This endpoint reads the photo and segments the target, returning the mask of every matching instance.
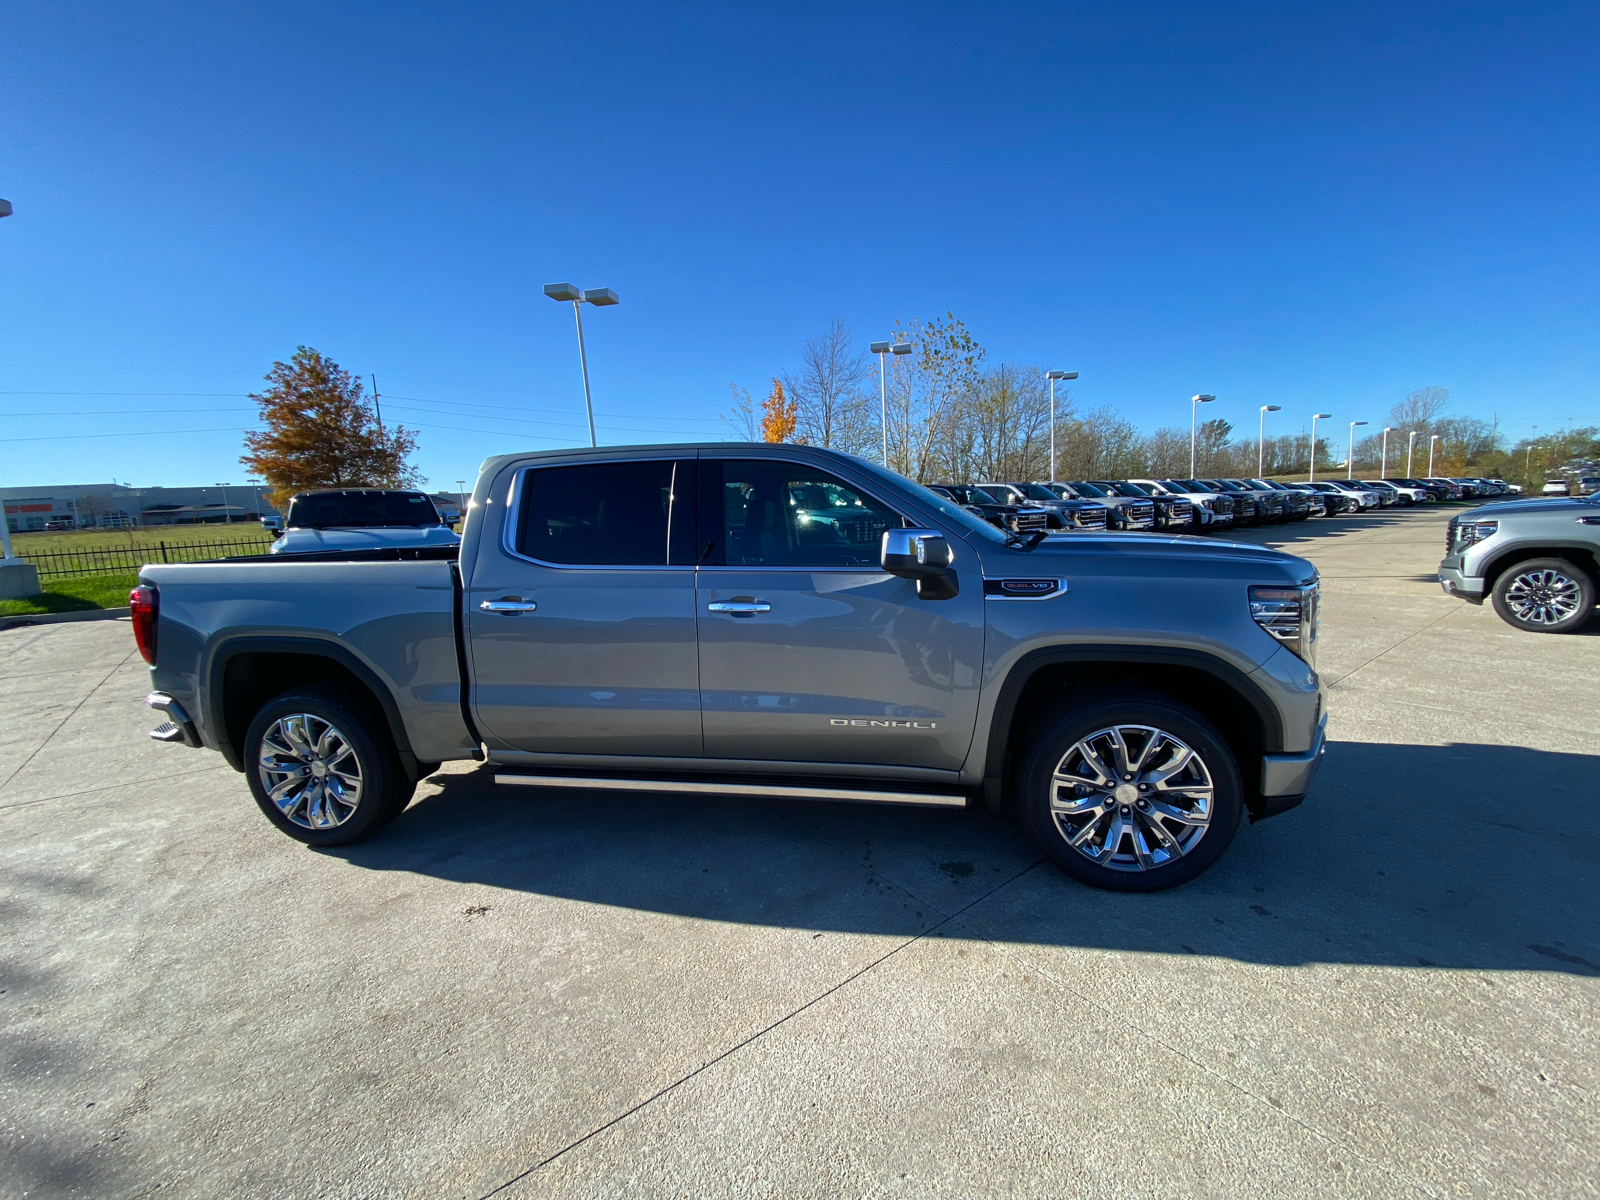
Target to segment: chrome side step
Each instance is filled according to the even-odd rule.
[[[961,794],[904,792],[847,788],[729,783],[712,780],[657,780],[499,773],[495,777],[495,784],[512,786],[744,796],[784,799],[797,799],[949,807],[967,807],[967,797]]]

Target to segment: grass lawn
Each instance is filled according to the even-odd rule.
[[[11,534],[15,553],[20,557],[47,552],[97,549],[158,548],[163,541],[169,546],[248,541],[267,547],[273,539],[254,521],[236,523],[152,527],[125,530],[93,529],[58,532],[20,532]]]
[[[0,601],[0,616],[27,615],[127,607],[129,590],[138,585],[137,574],[98,575],[47,580],[44,584],[46,591],[33,597]]]

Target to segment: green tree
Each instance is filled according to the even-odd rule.
[[[378,422],[373,405],[365,397],[361,381],[313,349],[301,345],[289,363],[276,362],[265,379],[270,387],[249,398],[258,404],[262,431],[247,433],[241,464],[273,486],[268,500],[281,510],[296,492],[320,488],[361,487],[415,487],[425,481],[407,460],[416,447],[416,434],[398,425],[385,430]]]

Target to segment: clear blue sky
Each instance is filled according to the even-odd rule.
[[[758,393],[834,315],[866,342],[900,320],[955,312],[997,360],[1079,369],[1078,404],[1115,406],[1143,425],[1185,424],[1190,393],[1216,392],[1215,414],[1253,428],[1258,404],[1281,403],[1283,433],[1317,409],[1376,422],[1411,387],[1449,386],[1454,414],[1498,415],[1507,432],[1595,422],[1600,11],[1591,5],[688,5],[10,4],[0,39],[0,194],[17,206],[0,235],[0,484],[119,479],[141,485],[239,481],[239,434],[254,412],[240,397],[302,342],[379,381],[388,416],[421,427],[420,464],[434,486],[452,487],[488,454],[585,440],[571,311],[541,296],[551,280],[617,289],[623,304],[586,315],[602,441],[718,438],[730,380]]]

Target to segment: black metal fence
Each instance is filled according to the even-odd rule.
[[[170,544],[162,540],[154,546],[103,548],[32,553],[23,550],[18,556],[36,567],[41,579],[107,574],[132,574],[145,564],[209,561],[230,556],[266,553],[272,542],[268,539]]]

